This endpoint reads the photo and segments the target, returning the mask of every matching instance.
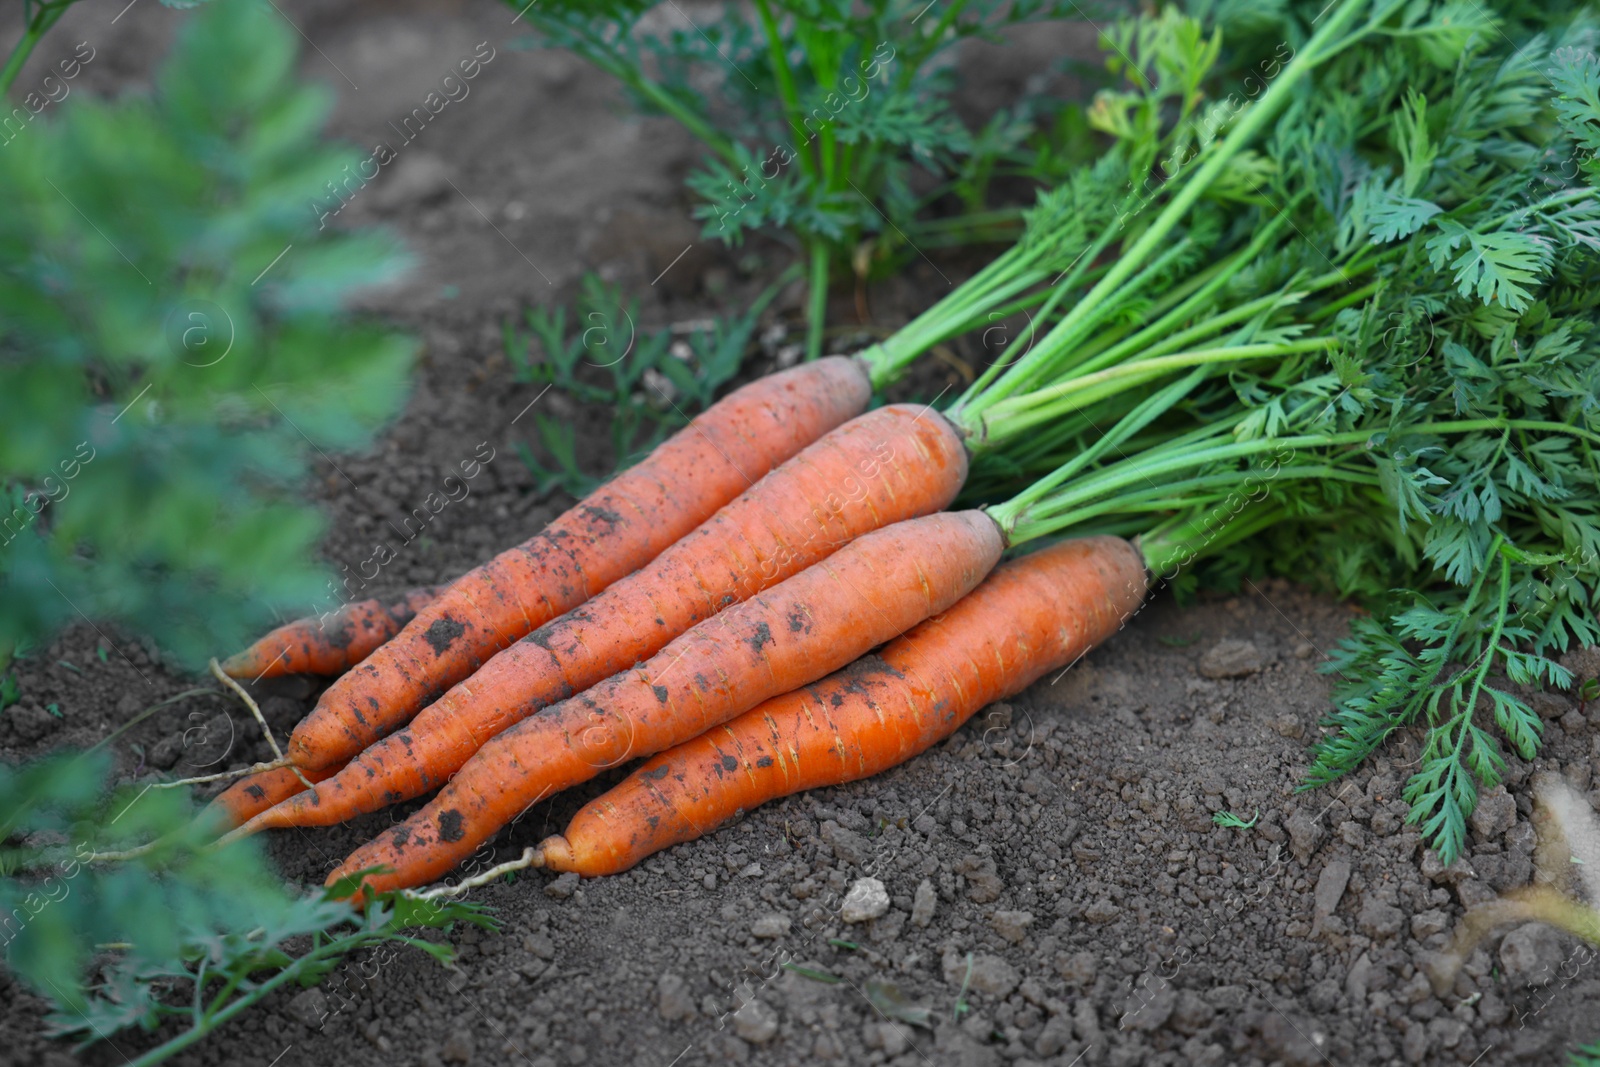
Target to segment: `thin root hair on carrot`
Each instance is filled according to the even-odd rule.
[[[404,890],[404,895],[412,899],[426,901],[456,896],[469,890],[490,883],[507,874],[524,869],[539,868],[545,864],[542,848],[528,845],[518,859],[505,862],[453,885],[441,885],[425,890]]]
[[[237,681],[225,672],[216,658],[212,657],[209,662],[209,671],[226,687],[233,691],[246,706],[260,726],[277,761],[277,766],[290,766],[296,775],[309,790],[315,788],[299,768],[287,761],[283,751],[278,744],[259,707],[256,703]]]
[[[228,771],[165,782],[151,783],[151,788],[174,788],[191,785],[196,785],[242,777],[264,772],[293,766],[288,757],[282,758]]]

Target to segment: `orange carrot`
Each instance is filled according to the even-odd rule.
[[[201,816],[217,813],[220,825],[227,828],[240,826],[261,812],[302,791],[304,787],[292,768],[281,767],[255,774],[239,780],[214,798]],[[313,783],[323,782],[342,770],[342,764],[304,772]]]
[[[533,537],[457,580],[401,632],[331,686],[291,736],[287,755],[300,768],[321,768],[346,760],[408,721],[419,708],[480,667],[493,654],[653,559],[766,473],[866,407],[871,385],[859,361],[833,356],[761,379],[719,401],[635,466],[624,471]]]
[[[539,845],[539,865],[590,877],[624,871],[663,848],[704,835],[740,812],[798,791],[862,779],[895,766],[949,736],[983,705],[1019,692],[1045,673],[1067,665],[1113,634],[1139,606],[1146,588],[1144,563],[1130,544],[1116,537],[1067,541],[1005,564],[950,611],[924,622],[883,649],[816,684],[779,696],[648,761],[620,784],[579,811],[564,834],[551,837]]]
[[[808,447],[642,569],[579,608],[547,624],[498,655],[415,718],[408,727],[371,746],[331,781],[262,817],[253,827],[332,824],[441,787],[488,739],[544,707],[571,696],[652,655],[696,623],[805,569],[860,535],[885,524],[934,512],[950,504],[965,478],[966,464],[962,443],[943,417],[915,405],[892,405],[860,417]]]
[[[521,723],[487,743],[422,811],[349,856],[329,880],[380,865],[392,871],[368,877],[366,885],[382,890],[421,884],[443,875],[534,802],[626,760],[676,745],[769,699],[827,674],[956,602],[979,583],[998,560],[1004,542],[998,526],[982,511],[963,511],[909,520],[868,534],[785,582],[694,627],[651,659]]]
[[[256,680],[290,674],[339,675],[359,663],[396,634],[440,594],[437,586],[413,589],[392,605],[376,599],[348,603],[331,612],[292,621],[268,632],[247,648],[223,661],[221,669],[234,678]]]

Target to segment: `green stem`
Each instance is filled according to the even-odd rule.
[[[1043,498],[1028,493],[987,510],[1006,530],[1016,525],[1026,511],[1037,520],[1056,516],[1140,482],[1155,486],[1158,478],[1212,463],[1240,459],[1271,450],[1294,452],[1301,449],[1365,443],[1371,436],[1368,431],[1352,431],[1336,434],[1308,434],[1285,437],[1264,437],[1242,442],[1231,441],[1230,427],[1207,427],[1072,481],[1070,485]],[[1241,476],[1231,472],[1227,477],[1237,479]]]
[[[1047,319],[1055,305],[1093,269],[1091,252],[1078,255],[1065,276],[1048,289],[1020,296],[1057,272],[1058,251],[1045,238],[1031,241],[1024,237],[891,337],[858,354],[867,364],[875,389],[895,380],[907,365],[933,345],[973,329],[986,322],[993,323],[1043,300],[1046,304],[1035,318]],[[969,390],[980,387],[1004,370],[1004,361],[989,366]]]
[[[604,42],[594,41],[583,53],[584,58],[620,81],[667,115],[675,119],[730,166],[737,166],[737,160],[732,140],[726,137],[706,119],[689,108],[660,84],[647,77],[638,64],[625,61]]]
[[[1188,316],[1191,310],[1186,307],[1175,309],[1172,314],[1103,353],[1080,364],[1077,370],[1082,373],[1096,372],[1107,366],[1118,363],[1132,353],[1141,352],[1140,360],[1164,355],[1212,335],[1230,325],[1251,319],[1258,313],[1284,303],[1296,301],[1304,294],[1279,292],[1237,305],[1224,312],[1202,320],[1189,328],[1173,333],[1171,327]],[[1157,342],[1142,353],[1142,348],[1153,341]]]
[[[1508,612],[1510,584],[1510,557],[1501,547],[1504,539],[1504,534],[1497,533],[1488,552],[1489,560],[1499,554],[1501,565],[1500,595],[1494,628],[1486,645],[1481,665],[1475,674],[1469,697],[1464,703],[1465,709],[1476,709],[1479,695],[1495,656],[1503,631]],[[1485,567],[1479,578],[1480,585],[1489,568]]]
[[[1013,394],[1036,368],[1054,359],[1080,339],[1101,308],[1168,239],[1172,231],[1210,185],[1276,113],[1303,77],[1323,59],[1331,41],[1343,33],[1364,5],[1356,0],[1343,0],[1271,86],[1246,112],[1216,147],[1215,151],[1183,185],[1139,238],[1121,253],[1114,265],[1053,329],[1042,344],[1012,366],[1007,374],[982,393],[966,403],[973,416]]]
[[[1023,218],[1023,211],[1019,206],[976,211],[918,222],[911,236],[925,236],[953,230],[961,231],[996,225],[1013,226]]]
[[[182,691],[142,710],[125,723],[86,750],[90,752],[103,748],[121,734],[142,722],[164,707],[195,695],[209,694],[226,699],[228,695],[219,689],[201,687]]]
[[[1316,322],[1336,314],[1345,308],[1362,302],[1381,288],[1381,282],[1374,281],[1354,291],[1317,309],[1307,316],[1307,321]]]
[[[0,69],[0,98],[8,93],[27,60],[42,37],[56,23],[75,0],[57,0],[57,2],[39,4],[33,16],[28,22],[23,35],[14,48],[4,67]]]
[[[204,1014],[208,1018],[215,1014],[227,1001],[237,987],[247,977],[241,968],[228,981],[208,1005]],[[200,985],[197,981],[197,1002]]]
[[[1019,515],[1029,506],[1052,493],[1062,484],[1096,461],[1109,450],[1118,447],[1186,396],[1203,377],[1204,371],[1198,368],[1183,379],[1168,386],[1139,404],[1097,441],[1068,460],[1054,471],[1014,497],[1004,507]]]
[[[199,963],[193,980],[194,986],[191,1011],[192,1026],[199,1027],[203,1021],[202,1005],[208,958],[202,957]]]
[[[1209,364],[1238,362],[1328,349],[1333,339],[1315,338],[1293,342],[1223,346],[1133,361],[1114,367],[1073,378],[990,407],[979,419],[965,423],[975,431],[968,445],[974,449],[991,448],[1032,428],[1122,390],[1157,378],[1170,371]]]
[[[916,50],[914,61],[904,63],[899,82],[899,88],[903,91],[908,87],[912,78],[926,60],[939,50],[943,43],[946,32],[954,23],[966,6],[969,0],[953,0],[944,5],[938,21],[931,28],[923,34],[919,42],[923,47]]]
[[[796,141],[797,155],[807,173],[816,176],[816,162],[809,150],[799,147],[806,138],[796,84],[784,48],[778,25],[768,0],[755,0],[755,5],[766,39],[768,54],[786,116]]]
[[[1102,353],[1127,343],[1130,334],[1138,328],[1138,336],[1159,334],[1173,325],[1186,319],[1242,268],[1257,257],[1268,233],[1275,233],[1278,228],[1275,220],[1261,230],[1251,245],[1198,272],[1156,299],[1143,317],[1146,321],[1155,316],[1155,321],[1141,328],[1139,323],[1130,323],[1102,333],[1078,346],[1075,351],[1078,369],[1094,363]]]
[[[1283,520],[1288,514],[1281,506],[1259,506],[1242,509],[1249,517],[1236,513],[1220,531],[1213,524],[1216,508],[1196,516],[1185,516],[1175,522],[1166,523],[1140,536],[1136,542],[1149,572],[1169,582],[1174,575],[1165,574],[1171,568],[1180,568],[1192,562],[1205,552],[1213,552],[1242,540]]]
[[[812,241],[810,249],[810,263],[808,312],[805,359],[814,360],[822,355],[822,343],[826,321],[829,268],[829,250],[826,243],[819,238]]]
[[[208,1014],[195,1026],[129,1062],[126,1067],[152,1067],[203,1038],[236,1015],[259,1001],[272,991],[297,978],[314,963],[329,958],[336,958],[371,937],[370,932],[363,931],[328,943],[308,953],[220,1011]]]

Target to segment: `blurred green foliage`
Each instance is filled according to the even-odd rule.
[[[78,96],[35,118],[0,154],[0,374],[7,384],[0,394],[0,667],[18,643],[43,639],[77,616],[121,622],[194,663],[255,633],[276,609],[300,615],[322,595],[326,576],[313,558],[322,520],[296,493],[311,451],[360,448],[403,401],[414,344],[380,326],[353,321],[341,310],[352,290],[396,278],[405,256],[389,236],[318,229],[314,202],[357,154],[320,138],[331,102],[327,92],[295,83],[295,34],[269,5],[228,0],[191,16],[151,95],[103,103]]]
[[[442,928],[458,921],[492,925],[478,906],[387,897],[372,902],[361,915],[326,892],[299,897],[284,887],[249,839],[217,850],[213,822],[195,816],[186,793],[133,784],[107,789],[110,759],[104,751],[55,756],[20,768],[0,765],[0,884],[0,943],[7,965],[55,1005],[46,1022],[50,1033],[93,1041],[134,1026],[151,1031],[173,1016],[189,1023],[136,1062],[153,1063],[199,1038],[283,984],[313,985],[352,950],[388,942],[411,944],[448,963],[450,947],[409,937],[402,931],[417,926]]]

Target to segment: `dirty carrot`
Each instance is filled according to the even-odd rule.
[[[348,759],[404,723],[422,706],[480,667],[489,657],[643,565],[693,529],[771,469],[865,408],[871,389],[864,367],[850,358],[832,357],[763,378],[731,393],[653,451],[646,459],[612,479],[533,537],[461,577],[388,642],[325,691],[315,708],[291,735],[287,757],[302,768],[322,768]]]
[[[300,792],[305,788],[292,767],[280,767],[262,771],[236,782],[214,798],[202,813],[202,817],[216,817],[219,829],[240,826],[261,812]],[[320,783],[332,777],[344,768],[342,764],[329,767],[305,771],[306,776],[314,783]]]
[[[1019,692],[1046,673],[1064,667],[1113,634],[1140,605],[1147,583],[1140,554],[1121,538],[1097,537],[1061,542],[1001,566],[959,604],[818,683],[781,695],[648,761],[617,786],[579,811],[564,833],[540,844],[534,864],[591,877],[624,871],[660,849],[707,834],[737,814],[790,793],[862,779],[906,761],[956,731],[982,706]]]
[[[628,758],[646,756],[690,739],[765,701],[822,677],[941,609],[932,594],[958,569],[963,579],[992,569],[1001,548],[1107,522],[1147,529],[1137,555],[1118,539],[1089,541],[1042,556],[1000,587],[1035,581],[1042,591],[1008,594],[1017,611],[1010,628],[1050,618],[1052,648],[1077,640],[1085,647],[1104,636],[1104,618],[1121,619],[1143,594],[1145,565],[1155,572],[1221,549],[1274,515],[1234,509],[1219,478],[1236,488],[1249,482],[1240,466],[1298,439],[1236,440],[1236,419],[1199,429],[1127,456],[1120,446],[1192,393],[1205,374],[1196,372],[1146,398],[1097,440],[1039,482],[1002,504],[905,521],[866,535],[768,591],[699,624],[649,660],[525,720],[484,745],[426,807],[347,858],[338,875],[380,866],[391,870],[368,881],[381,890],[422,884],[443,874],[531,805]],[[1031,568],[1059,565],[1065,585],[1082,584],[1076,596],[1044,613],[1029,607],[1057,585],[1038,581]],[[912,580],[923,590],[924,611],[897,629],[862,625],[882,622]],[[1319,477],[1324,468],[1300,468],[1286,455],[1276,459],[1281,477]],[[994,685],[1029,682],[1031,666],[998,671]],[[987,682],[958,674],[947,684],[974,687],[981,705]],[[975,641],[951,661],[958,666],[987,647]],[[1184,508],[1184,523],[1150,521]],[[273,808],[242,829],[272,824]],[[1025,650],[1039,644],[1024,626]],[[1006,611],[984,607],[986,619]],[[862,606],[885,605],[878,615]]]
[[[1081,409],[1188,371],[1189,387],[1206,376],[1226,372],[1231,364],[1316,355],[1333,344],[1328,337],[1270,338],[1251,343],[1259,327],[1240,328],[1239,313],[1226,307],[1225,290],[1251,263],[1278,223],[1263,220],[1249,246],[1223,256],[1225,246],[1199,217],[1184,231],[1185,220],[1209,184],[1217,180],[1310,67],[1326,58],[1334,40],[1353,17],[1353,5],[1345,4],[1330,18],[1262,98],[1250,106],[1222,139],[1207,147],[1205,159],[1163,184],[1158,197],[1137,197],[1128,207],[1136,213],[1148,202],[1165,200],[1165,207],[1101,273],[1097,254],[1125,231],[1126,212],[1118,210],[1114,224],[1090,219],[1081,241],[1062,233],[1031,232],[1018,248],[1053,248],[1070,261],[1045,303],[1069,308],[1045,337],[1014,362],[1001,361],[984,373],[945,415],[975,454],[1022,440],[1067,441],[1097,428],[1096,418]],[[875,387],[920,343],[899,335],[863,354]],[[1064,194],[1034,216],[1077,221],[1081,206]],[[1109,326],[1146,306],[1157,319],[1139,333]],[[973,289],[947,308],[953,323],[982,303]],[[1003,290],[1022,277],[1006,275],[1021,259],[993,273],[979,272]],[[1025,517],[1037,501],[1018,501],[1010,521]],[[1306,289],[1324,288],[1334,283],[1319,276],[1304,283]],[[1077,468],[1056,472],[1052,491]],[[1291,303],[1305,294],[1287,291],[1278,298]],[[924,322],[923,338],[943,327]],[[1081,288],[1094,273],[1100,276],[1086,291]],[[1251,233],[1249,227],[1235,227],[1230,233]],[[1038,522],[1066,522],[1054,515]]]
[[[1011,441],[1069,436],[1084,422],[1081,408],[1200,366],[1224,372],[1229,364],[1320,351],[1333,343],[1325,337],[1238,344],[1238,321],[1218,306],[1227,285],[1252,263],[1247,251],[1224,255],[1226,242],[1195,208],[1313,68],[1335,53],[1361,5],[1340,3],[1267,89],[1232,120],[1226,133],[1149,197],[1142,188],[1114,198],[1115,210],[1085,213],[1084,191],[1069,184],[1042,199],[1021,242],[903,331],[828,375],[824,361],[755,383],[722,402],[728,406],[752,389],[767,397],[781,381],[812,383],[804,395],[827,392],[849,402],[819,402],[810,413],[863,405],[866,390],[882,386],[930,345],[1018,307],[1028,279],[1054,275],[1038,319],[1048,321],[1056,304],[1066,309],[1045,336],[1014,361],[1000,360],[975,381],[947,414],[978,450]],[[752,420],[719,414],[719,404],[651,457],[558,521],[553,533],[497,560],[465,579],[331,689],[290,745],[290,757],[302,766],[323,766],[351,756],[409,720],[421,706],[475,670],[491,655],[654,557],[745,487],[726,483],[740,464],[764,472],[842,420],[793,417],[768,421],[736,442],[731,439]],[[1117,318],[1159,311],[1157,337],[1123,335],[1112,327]],[[1102,271],[1098,254],[1128,233],[1138,233]],[[1165,204],[1148,224],[1130,229],[1127,220],[1155,201]],[[671,503],[646,491],[658,472],[655,493],[670,485]],[[739,445],[753,446],[765,463],[743,459]],[[718,449],[699,445],[714,438],[731,438]],[[1260,232],[1279,225],[1264,214]],[[638,507],[631,493],[643,493],[648,506]],[[1175,334],[1168,320],[1189,324]]]
[[[268,632],[248,647],[223,661],[223,670],[234,678],[252,680],[289,674],[339,675],[357,664],[400,631],[424,608],[438,598],[440,588],[431,586],[412,590],[392,604],[376,598],[347,604],[329,613],[295,620]]]
[[[678,744],[771,698],[821,677],[950,606],[977,585],[999,559],[1004,543],[999,527],[982,511],[961,511],[913,519],[866,534],[813,567],[693,628],[646,662],[518,724],[487,743],[424,809],[348,857],[332,879],[378,865],[391,871],[367,877],[367,885],[380,890],[422,884],[444,874],[538,800],[622,762]]]
[[[860,417],[802,451],[648,565],[579,608],[543,626],[500,654],[416,717],[409,726],[363,751],[339,776],[255,821],[253,828],[332,824],[438,788],[493,736],[544,707],[567,698],[652,655],[695,624],[798,573],[874,527],[939,511],[953,500],[967,471],[963,446],[949,424],[936,413],[915,405],[891,405]]]

